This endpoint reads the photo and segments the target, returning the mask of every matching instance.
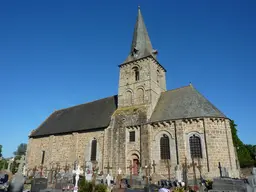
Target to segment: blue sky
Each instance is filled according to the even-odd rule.
[[[0,106],[0,142],[3,146],[3,153],[5,157],[11,156],[19,144],[28,141],[28,136],[31,130],[36,128],[55,110],[79,104],[117,94],[119,65],[126,59],[129,51],[137,13],[137,7],[139,3],[153,45],[159,52],[158,60],[167,70],[167,88],[171,89],[186,85],[190,82],[217,107],[238,124],[239,137],[246,143],[256,144],[255,114],[256,102],[255,78],[256,66],[256,24],[256,1],[220,0],[203,0],[193,1],[189,0],[163,1],[142,0],[116,1],[111,0],[86,1],[46,0],[42,1],[16,0],[16,1],[0,1]]]

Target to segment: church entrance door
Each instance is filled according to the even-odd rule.
[[[137,159],[133,159],[133,175],[138,175],[139,165],[139,160]]]

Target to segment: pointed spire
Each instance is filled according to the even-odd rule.
[[[156,57],[157,51],[152,48],[152,46],[147,30],[141,13],[140,6],[138,6],[138,14],[137,19],[134,30],[132,43],[130,52],[125,62],[129,62],[138,59],[148,56],[152,55],[152,56]]]

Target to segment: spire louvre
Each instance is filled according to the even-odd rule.
[[[143,17],[141,13],[140,6],[138,6],[138,13],[136,22],[134,30],[133,35],[132,43],[130,52],[125,62],[129,62],[135,60],[148,56],[152,56],[156,58],[157,52],[157,51],[152,48],[152,46],[146,27],[144,22]]]

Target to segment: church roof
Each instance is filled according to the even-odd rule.
[[[91,102],[64,109],[59,110],[52,113],[36,130],[31,133],[30,137],[38,137],[57,134],[60,134],[76,132],[101,128],[105,128],[110,124],[111,116],[117,108],[117,95],[113,96]]]
[[[153,113],[150,119],[150,122],[154,122],[166,120],[170,120],[186,118],[207,117],[227,117],[212,104],[201,94],[191,85],[168,91],[162,93],[157,104]]]
[[[130,52],[127,58],[124,63],[130,62],[135,60],[149,56],[154,56],[152,57],[156,58],[157,51],[152,48],[152,46],[146,27],[141,13],[140,6],[138,9],[138,14],[137,19],[134,30],[132,43]]]

